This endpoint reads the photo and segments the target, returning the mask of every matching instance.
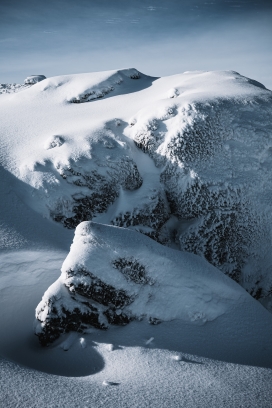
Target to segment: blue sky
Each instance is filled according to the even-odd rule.
[[[143,72],[155,76],[169,75],[189,70],[207,70],[232,69],[257,80],[272,90],[272,0],[169,0],[165,1],[127,0],[0,0],[0,82],[22,82],[26,76],[33,74],[43,74],[47,76],[134,67]]]

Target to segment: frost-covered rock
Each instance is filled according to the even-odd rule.
[[[174,250],[163,246],[137,232],[121,228],[89,222],[83,222],[76,228],[74,240],[69,254],[63,264],[61,276],[46,292],[36,310],[36,333],[42,345],[46,345],[58,338],[61,334],[72,330],[82,332],[91,327],[106,330],[112,325],[126,325],[132,320],[147,319],[151,325],[175,319],[201,324],[213,320],[228,310],[235,304],[248,296],[240,287],[205,261],[194,255]]]
[[[272,289],[272,278],[265,264],[270,257],[271,237],[271,209],[270,205],[272,182],[268,169],[272,169],[272,158],[270,151],[272,144],[272,100],[270,91],[265,91],[262,85],[233,73],[233,78],[222,78],[223,83],[226,79],[238,80],[237,89],[233,88],[231,95],[207,95],[204,100],[201,92],[192,98],[190,104],[185,96],[179,103],[178,99],[171,103],[162,100],[160,105],[146,107],[133,117],[135,123],[130,132],[137,146],[150,156],[161,170],[161,181],[164,185],[171,212],[178,220],[175,227],[175,240],[181,249],[203,256],[210,262],[241,284],[256,298],[268,296]],[[209,81],[211,76],[207,72],[205,80]],[[242,84],[242,93],[237,92]],[[246,88],[245,84],[254,85]]]

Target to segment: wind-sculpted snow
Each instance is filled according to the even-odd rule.
[[[123,70],[111,73],[112,75],[105,79],[101,77],[101,82],[95,84],[91,86],[87,89],[79,93],[75,96],[70,97],[67,101],[74,103],[79,103],[88,102],[99,98],[103,98],[106,95],[114,91],[116,87],[118,88],[121,84],[129,78],[132,79],[140,79],[140,74],[137,70],[133,69],[128,70]]]
[[[73,330],[83,332],[92,327],[107,329],[112,325],[125,325],[134,320],[147,320],[151,325],[175,319],[201,323],[212,320],[231,309],[234,304],[249,296],[238,286],[205,261],[195,256],[164,247],[147,237],[126,229],[88,222],[83,222],[76,228],[74,240],[69,254],[63,264],[61,277],[47,290],[36,310],[36,332],[42,345],[46,345],[58,338],[60,334]]]

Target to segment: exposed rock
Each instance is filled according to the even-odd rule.
[[[146,271],[144,266],[139,263],[138,261],[133,258],[129,259],[125,258],[119,258],[113,261],[113,263],[114,267],[120,271],[127,279],[133,281],[134,283],[141,284],[148,284],[146,283],[152,284],[152,280],[146,275]]]
[[[205,261],[196,256],[167,248],[136,232],[121,228],[89,222],[83,222],[76,228],[74,240],[69,253],[62,267],[61,277],[47,290],[36,310],[36,333],[42,345],[48,345],[64,333],[71,331],[83,332],[91,327],[106,329],[113,325],[125,325],[135,319],[139,320],[146,319],[150,324],[155,325],[167,320],[180,319],[199,323],[212,320],[225,311],[235,302],[247,296],[241,288]]]
[[[272,142],[271,128],[266,125],[271,119],[271,99],[260,100],[249,97],[242,100],[237,98],[230,101],[224,98],[180,106],[176,104],[166,105],[164,114],[148,108],[134,116],[134,125],[131,131],[137,146],[150,156],[161,170],[161,181],[164,185],[171,212],[179,221],[175,235],[175,241],[181,249],[203,256],[211,263],[245,287],[255,297],[268,296],[272,287],[272,281],[267,272],[262,271],[261,264],[264,256],[268,256],[271,243],[271,231],[267,226],[272,223],[267,207],[267,191],[272,187],[270,177],[268,183],[267,174],[267,166],[271,166],[272,160],[268,150]],[[260,157],[264,158],[266,165],[261,164]],[[255,273],[256,280],[252,281]]]

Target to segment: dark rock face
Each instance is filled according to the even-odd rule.
[[[136,207],[132,212],[127,212],[117,217],[112,220],[112,225],[123,227],[139,226],[138,230],[144,234],[157,241],[161,243],[160,236],[160,230],[169,217],[169,209],[167,201],[163,193],[161,192],[156,192],[153,199],[150,203],[143,206]],[[143,228],[142,230],[141,226],[151,228],[147,231]]]
[[[73,229],[81,222],[91,220],[95,214],[103,213],[115,201],[119,194],[121,187],[126,190],[134,190],[140,188],[143,181],[136,165],[131,159],[127,158],[117,163],[113,168],[110,168],[106,176],[94,170],[88,174],[79,171],[72,167],[64,169],[59,169],[61,177],[68,183],[79,187],[79,193],[75,194],[71,197],[72,201],[70,204],[72,216],[67,216],[62,206],[51,211],[51,216],[55,221],[63,223],[65,227]],[[86,188],[90,191],[86,195],[81,193],[82,188]]]
[[[90,196],[79,197],[75,196],[73,197],[72,212],[72,217],[66,217],[61,213],[57,213],[51,212],[51,216],[55,221],[63,223],[66,228],[73,229],[82,221],[91,220],[95,214],[105,212],[110,204],[112,204],[119,194],[117,192],[111,184],[105,183],[99,191],[89,195]]]
[[[67,280],[65,285],[70,294],[71,298],[76,304],[70,310],[68,304],[61,302],[53,296],[47,301],[42,310],[43,312],[46,308],[49,310],[41,331],[37,333],[41,345],[45,346],[56,340],[61,334],[73,331],[82,332],[89,327],[94,327],[100,329],[105,330],[111,325],[125,325],[135,318],[123,309],[134,301],[134,296],[129,295],[123,290],[117,289],[101,280],[92,273],[83,268],[79,268],[76,272],[72,270],[67,270]],[[146,284],[150,281],[144,277],[143,267],[135,260],[134,262],[124,259],[118,259],[113,263],[117,269],[122,269],[123,273],[135,282],[137,270],[140,268],[138,273],[139,279],[138,284]]]
[[[77,98],[74,98],[69,101],[72,103],[82,103],[101,98],[108,94],[114,90],[114,87],[110,86],[106,87],[102,87],[102,88],[98,90],[94,90],[86,93]]]
[[[211,103],[190,105],[182,111],[178,110],[175,104],[166,112],[165,117],[153,118],[142,123],[136,122],[133,132],[135,143],[143,152],[150,155],[158,167],[162,168],[161,177],[170,209],[170,214],[178,218],[180,227],[175,230],[175,240],[180,249],[203,256],[211,263],[239,283],[256,298],[268,295],[271,288],[262,271],[255,267],[256,278],[253,283],[253,272],[247,273],[245,267],[249,259],[254,263],[263,251],[261,248],[256,249],[256,242],[262,242],[264,246],[271,241],[271,235],[267,228],[267,217],[265,212],[256,206],[255,198],[250,194],[256,187],[251,170],[262,185],[262,168],[255,164],[258,154],[267,157],[266,148],[269,133],[267,129],[256,131],[264,136],[261,141],[256,135],[255,131],[262,128],[260,117],[264,116],[264,121],[269,120],[269,104],[258,105],[258,101],[246,101],[242,102],[223,100]],[[183,119],[172,133],[167,132],[166,120],[175,120],[176,116]],[[252,145],[258,151],[257,156],[252,156]],[[221,172],[221,178],[216,175],[218,168]],[[264,190],[259,193],[265,198],[266,194]],[[250,140],[250,149],[247,148]]]
[[[76,307],[71,311],[64,307],[61,308],[61,314],[54,305],[54,301],[52,298],[51,303],[51,308],[50,319],[48,318],[44,325],[43,330],[38,334],[39,341],[42,346],[46,346],[53,342],[60,337],[61,334],[68,333],[71,331],[82,332],[91,326],[99,329],[104,330],[108,328],[104,323],[100,322],[99,316],[99,310],[92,305],[86,302],[84,303],[85,309],[84,313],[83,311]]]
[[[113,261],[113,263],[114,267],[120,271],[127,279],[132,281],[137,284],[152,284],[152,280],[151,278],[147,276],[146,271],[144,266],[142,265],[136,260],[132,258],[130,259],[123,258],[119,258]]]
[[[90,272],[85,269],[80,268],[75,274],[72,270],[67,271],[67,278],[75,277],[79,277],[79,280],[73,280],[73,283],[67,284],[71,292],[85,297],[105,306],[111,305],[116,308],[121,308],[131,303],[132,299],[122,290],[116,290],[113,286],[106,284],[95,276],[94,274]],[[87,278],[86,280],[83,278]]]
[[[245,200],[242,191],[229,188],[212,191],[205,185],[201,184],[197,181],[182,194],[168,192],[168,195],[172,214],[183,220],[190,221],[191,225],[182,233],[176,238],[179,244],[181,249],[190,252],[200,255],[204,255],[210,263],[223,271],[236,281],[242,284],[241,277],[241,272],[247,258],[250,254],[250,248],[253,238],[258,232],[258,216],[254,212],[250,210],[250,203]],[[165,179],[166,184],[169,180]]]

